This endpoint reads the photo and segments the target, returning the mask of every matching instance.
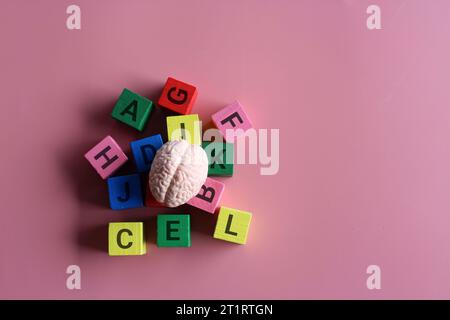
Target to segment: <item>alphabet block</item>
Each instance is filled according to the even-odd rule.
[[[109,223],[108,238],[108,247],[109,255],[112,256],[143,255],[146,254],[146,248],[144,232],[144,227],[142,222],[115,222]]]
[[[122,92],[112,112],[112,117],[140,131],[142,131],[147,121],[151,111],[153,107],[153,103],[148,99],[137,94],[125,88]]]
[[[166,118],[167,123],[168,141],[180,140],[182,139],[187,141],[192,144],[201,144],[201,122],[197,114],[191,114],[193,115],[175,116],[170,116]]]
[[[196,87],[181,81],[177,80],[173,78],[169,77],[165,85],[162,93],[158,101],[159,105],[176,112],[185,115],[190,113],[197,97],[198,92]]]
[[[117,143],[111,136],[107,136],[95,146],[87,152],[84,156],[90,163],[101,177],[104,179],[108,178],[111,175],[128,160],[127,156],[124,153],[120,147]]]
[[[252,216],[250,212],[234,209],[226,207],[221,207],[219,212],[215,230],[214,234],[214,238],[236,243],[241,244],[246,244],[247,236]]]
[[[157,134],[152,136],[131,142],[130,144],[133,155],[138,172],[145,172],[149,171],[154,157],[158,149],[163,145],[163,141],[161,135]]]
[[[187,202],[188,204],[203,210],[210,213],[214,214],[217,207],[220,201],[222,194],[224,190],[225,186],[224,184],[216,180],[209,178],[207,178],[199,193],[194,197]]]
[[[208,176],[233,176],[234,168],[234,144],[229,143],[213,142],[206,142],[206,141],[201,144],[206,153],[208,157],[209,164],[208,171]]]
[[[157,245],[160,247],[191,247],[190,230],[190,215],[186,214],[175,215],[167,214],[161,214],[157,216]]]
[[[236,101],[229,105],[228,105],[216,113],[212,115],[212,120],[217,128],[219,129],[224,137],[225,141],[232,143],[234,142],[234,137],[231,138],[226,136],[226,130],[232,130],[237,136],[240,132],[235,130],[240,129],[244,132],[253,127],[241,104],[237,101]]]
[[[157,208],[164,208],[165,206],[165,205],[157,201],[156,200],[153,196],[150,190],[148,183],[147,182],[145,197],[145,205],[146,207]]]
[[[110,205],[113,210],[119,210],[126,209],[143,207],[143,198],[140,178],[139,174],[133,174],[122,176],[112,177],[107,180],[108,188],[109,195]]]

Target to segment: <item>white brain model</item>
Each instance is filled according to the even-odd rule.
[[[158,202],[163,203],[168,207],[177,207],[187,202],[199,192],[207,177],[208,167],[208,158],[201,146],[190,144],[184,140],[178,141],[170,141],[164,144],[157,152],[153,161],[149,175],[149,185],[151,193]]]

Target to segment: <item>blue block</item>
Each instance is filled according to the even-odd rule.
[[[141,182],[139,174],[133,174],[122,176],[112,177],[107,180],[110,203],[111,208],[114,210],[119,210],[126,209],[143,207],[143,196],[141,186]]]
[[[131,148],[135,161],[137,169],[140,173],[149,171],[151,167],[152,162],[158,149],[163,145],[163,141],[161,135],[157,134],[149,137],[134,141],[130,143]]]

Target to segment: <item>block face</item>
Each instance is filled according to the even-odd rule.
[[[244,110],[242,105],[237,101],[236,101],[229,105],[228,105],[216,113],[212,115],[212,120],[217,128],[219,129],[224,137],[225,141],[232,143],[234,142],[234,138],[227,137],[226,130],[231,130],[238,135],[239,131],[235,131],[240,129],[244,132],[253,127],[247,115]]]
[[[191,247],[190,230],[190,215],[186,214],[175,215],[169,214],[161,214],[157,216],[157,245],[160,247]]]
[[[142,222],[115,222],[113,223],[109,223],[108,234],[108,251],[110,256],[142,255],[146,253],[146,248],[144,232],[144,227]]]
[[[158,101],[158,104],[163,107],[184,115],[190,114],[197,97],[198,91],[196,87],[187,83],[177,80],[173,78],[169,77],[165,85],[162,93]]]
[[[117,143],[111,136],[107,136],[95,146],[84,155],[100,176],[104,179],[108,178],[111,175],[128,160],[127,156],[125,154]]]
[[[143,207],[143,198],[140,178],[139,174],[134,174],[122,176],[112,177],[107,180],[110,204],[111,208],[115,210],[121,210],[126,209]]]
[[[200,145],[201,143],[201,123],[197,114],[191,114],[193,115],[175,116],[170,116],[166,118],[167,122],[168,141],[181,140],[186,140],[190,143]]]
[[[234,144],[229,143],[215,142],[203,142],[202,146],[206,153],[208,157],[209,166],[208,169],[208,176],[233,176],[234,170]]]
[[[220,202],[225,186],[224,184],[219,181],[209,178],[207,178],[199,193],[194,197],[187,202],[188,204],[203,210],[210,213],[214,214],[216,209]]]
[[[241,244],[245,244],[247,239],[248,232],[252,216],[250,212],[234,209],[226,207],[221,207],[219,213],[214,234],[214,238],[236,243]]]
[[[153,107],[153,103],[148,99],[137,94],[125,88],[122,92],[112,111],[112,117],[140,131],[142,131],[147,121],[151,111]]]
[[[163,141],[161,135],[157,134],[152,136],[131,142],[130,145],[138,172],[146,172],[150,170],[152,162],[158,149],[163,145]]]

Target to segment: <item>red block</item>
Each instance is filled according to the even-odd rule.
[[[165,205],[155,200],[149,188],[148,183],[147,184],[145,196],[145,205],[146,207],[161,208],[165,207]]]
[[[169,77],[165,85],[162,93],[159,99],[158,104],[161,106],[171,110],[180,114],[186,115],[191,113],[192,108],[197,96],[198,91],[196,87],[181,81],[177,80],[173,78]]]

